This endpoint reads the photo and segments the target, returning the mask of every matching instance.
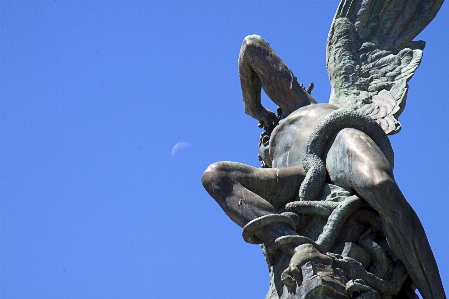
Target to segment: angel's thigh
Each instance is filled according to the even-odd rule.
[[[260,202],[262,201],[270,203],[275,209],[279,209],[283,204],[294,199],[301,183],[305,175],[305,173],[302,167],[296,167],[276,169],[268,168],[256,168],[245,164],[233,162],[218,162],[209,166],[203,175],[202,181],[205,188],[220,205],[227,204],[235,200],[234,197],[240,198],[244,195],[240,192],[248,193],[251,198],[247,198],[256,205],[266,206]]]
[[[245,38],[242,45],[239,58],[239,72],[241,77],[242,89],[247,89],[254,88],[254,80],[260,80],[263,88],[269,98],[279,106],[286,115],[299,108],[306,98],[305,92],[289,68],[277,55],[266,41],[261,37],[256,35],[252,35]],[[254,78],[256,76],[259,78]]]
[[[384,155],[377,145],[366,134],[354,129],[344,129],[337,134],[332,145],[328,151],[326,163],[331,180],[338,185],[354,189],[364,200],[380,214],[383,223],[387,222],[387,226],[384,225],[385,232],[392,243],[392,247],[396,247],[396,253],[403,257],[400,251],[406,251],[398,248],[398,245],[407,248],[409,244],[404,244],[400,239],[398,244],[392,240],[394,234],[390,232],[389,228],[394,224],[393,230],[397,231],[408,232],[409,236],[421,235],[425,238],[425,234],[415,213],[401,192],[393,177],[392,168]]]
[[[298,167],[278,168],[254,168],[253,175],[244,180],[240,180],[242,185],[265,199],[277,210],[279,209],[287,203],[295,200],[298,195],[298,191],[303,180],[304,180],[305,174],[303,167],[299,166]]]
[[[326,161],[330,177],[336,183],[352,188],[375,209],[379,212],[387,239],[391,249],[404,263],[412,279],[417,286],[424,298],[445,298],[440,279],[437,266],[423,227],[417,215],[403,195],[393,178],[392,169],[383,154],[370,138],[359,131],[352,129],[343,129],[336,137],[333,144],[329,150]]]
[[[390,207],[394,206],[398,207],[405,202],[399,203],[393,198],[391,193],[400,192],[393,178],[392,168],[383,153],[370,137],[360,131],[353,129],[342,129],[336,136],[327,154],[326,163],[330,178],[335,184],[354,189],[360,195],[375,209],[381,213],[385,212]]]

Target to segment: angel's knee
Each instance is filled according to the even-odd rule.
[[[389,210],[395,204],[394,200],[398,191],[398,186],[387,169],[373,165],[370,167],[365,167],[354,174],[353,180],[355,189],[364,199],[368,201],[371,206],[379,212],[385,212],[385,210]]]
[[[233,167],[233,163],[229,162],[217,162],[210,165],[204,172],[201,179],[203,185],[206,190],[214,199],[218,200],[232,193],[234,184],[236,183],[236,180],[234,174],[235,167]]]
[[[371,177],[370,179],[366,179],[365,186],[372,189],[388,191],[389,190],[394,186],[396,185],[396,184],[390,175],[382,169],[377,169],[375,170],[370,172],[372,176]]]

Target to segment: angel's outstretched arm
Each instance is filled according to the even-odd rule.
[[[262,87],[270,99],[282,109],[282,117],[285,117],[300,107],[308,105],[316,102],[309,93],[304,90],[286,64],[280,59],[263,38],[257,35],[250,35],[245,38],[242,44],[239,57],[239,72],[245,111],[249,115],[258,120],[268,129],[278,122],[276,115],[261,105],[261,89]]]

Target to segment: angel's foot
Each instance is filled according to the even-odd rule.
[[[290,261],[289,266],[281,275],[281,279],[284,284],[288,286],[293,286],[297,284],[301,284],[302,278],[302,273],[301,267],[308,262],[311,262],[326,265],[333,265],[333,261],[332,258],[322,253],[311,244],[303,244],[295,247],[295,252]]]

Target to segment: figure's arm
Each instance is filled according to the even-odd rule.
[[[271,111],[265,108],[261,103],[261,95],[262,83],[260,78],[248,62],[248,56],[241,54],[245,52],[243,45],[242,48],[239,59],[239,71],[240,79],[242,90],[243,101],[245,113],[258,120],[262,126],[263,126],[267,129],[277,125],[278,121],[278,117]]]
[[[267,129],[274,127],[278,121],[278,117],[271,111],[263,107],[261,103],[261,91],[262,87],[270,99],[281,108],[283,118],[300,107],[316,102],[309,93],[304,90],[288,67],[276,54],[269,45],[262,37],[256,35],[246,36],[242,44],[239,57],[239,72],[245,112],[252,117],[260,121],[263,126]]]
[[[276,114],[262,106],[260,99],[260,88],[259,91],[259,95],[255,97],[247,96],[246,98],[244,95],[244,105],[245,113],[258,120],[259,122],[259,126],[262,127],[262,126],[267,130],[274,128],[278,123],[279,119]]]

